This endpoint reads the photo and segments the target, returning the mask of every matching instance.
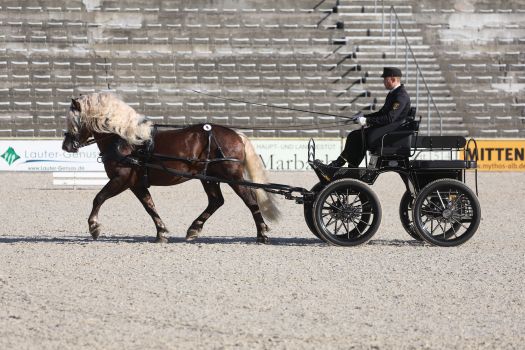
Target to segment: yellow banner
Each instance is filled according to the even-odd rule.
[[[468,151],[471,159],[475,160],[477,155],[477,160],[478,170],[485,171],[525,171],[525,139],[486,139],[482,140],[476,139],[477,145],[477,153],[473,142],[470,143]]]

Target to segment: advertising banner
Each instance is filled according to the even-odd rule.
[[[308,159],[308,139],[251,139],[252,142],[257,152],[260,156],[266,169],[272,171],[296,171],[309,170]],[[341,152],[341,139],[324,139],[315,141],[316,151],[315,157],[326,163],[337,158]]]
[[[80,149],[78,153],[68,153],[62,150],[62,140],[10,140],[0,140],[0,171],[25,171],[48,172],[73,171],[73,172],[88,171],[104,171],[103,165],[97,161],[99,156],[99,151],[96,145],[91,145]]]
[[[525,171],[525,139],[476,139],[477,147],[477,152],[472,141],[468,150],[471,159],[478,159],[478,169],[482,171]]]
[[[98,161],[99,151],[95,144],[80,149],[78,153],[67,153],[61,149],[62,140],[9,140],[0,140],[0,171],[22,171],[55,172],[65,171],[70,172],[95,171],[104,171],[103,165]],[[307,162],[308,156],[308,139],[251,139],[267,170],[274,171],[300,171],[310,169]],[[316,158],[326,162],[337,158],[341,150],[341,139],[324,139],[316,141]]]

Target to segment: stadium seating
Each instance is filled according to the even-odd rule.
[[[266,137],[323,136],[344,136],[350,129],[327,129],[322,124],[333,122],[335,118],[217,99],[190,91],[200,90],[224,97],[284,107],[347,115],[380,107],[386,95],[380,75],[383,66],[399,66],[405,73],[405,83],[423,118],[420,130],[435,133],[452,133],[501,137],[518,137],[523,136],[525,75],[525,24],[522,20],[525,8],[519,0],[510,0],[491,7],[486,1],[476,0],[466,2],[421,0],[354,0],[306,1],[290,0],[244,1],[241,7],[230,1],[220,0],[212,2],[202,0],[174,2],[135,0],[87,1],[29,0],[25,2],[5,0],[0,5],[0,78],[6,83],[0,90],[0,137],[59,137],[64,127],[64,115],[71,97],[97,91],[114,91],[133,107],[156,122],[180,125],[201,122],[210,122],[250,127],[247,134]],[[426,121],[429,96],[421,81],[416,97],[415,62],[405,57],[408,49],[403,37],[398,33],[396,50],[394,35],[390,35],[390,5],[395,6],[403,30],[432,95],[430,123]],[[259,125],[296,125],[298,129],[285,131],[257,130]],[[306,123],[320,128],[312,130],[301,129]],[[437,119],[436,106],[443,121]]]

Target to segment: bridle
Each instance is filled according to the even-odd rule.
[[[65,132],[64,135],[64,137],[68,137],[72,139],[73,146],[75,149],[79,149],[87,146],[92,144],[96,142],[96,141],[93,137],[85,141],[87,142],[81,143],[80,142],[77,134],[74,134],[70,132]]]
[[[69,137],[72,139],[73,147],[77,150],[84,147],[91,145],[99,141],[110,137],[114,135],[113,134],[109,134],[102,137],[98,139],[98,140],[94,138],[90,138],[83,143],[80,143],[79,138],[78,140],[78,135],[70,132],[65,132],[63,137]]]

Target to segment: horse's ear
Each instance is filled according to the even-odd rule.
[[[76,109],[79,111],[80,111],[80,105],[78,101],[79,100],[75,98],[73,99],[72,100],[72,104],[75,108]]]

